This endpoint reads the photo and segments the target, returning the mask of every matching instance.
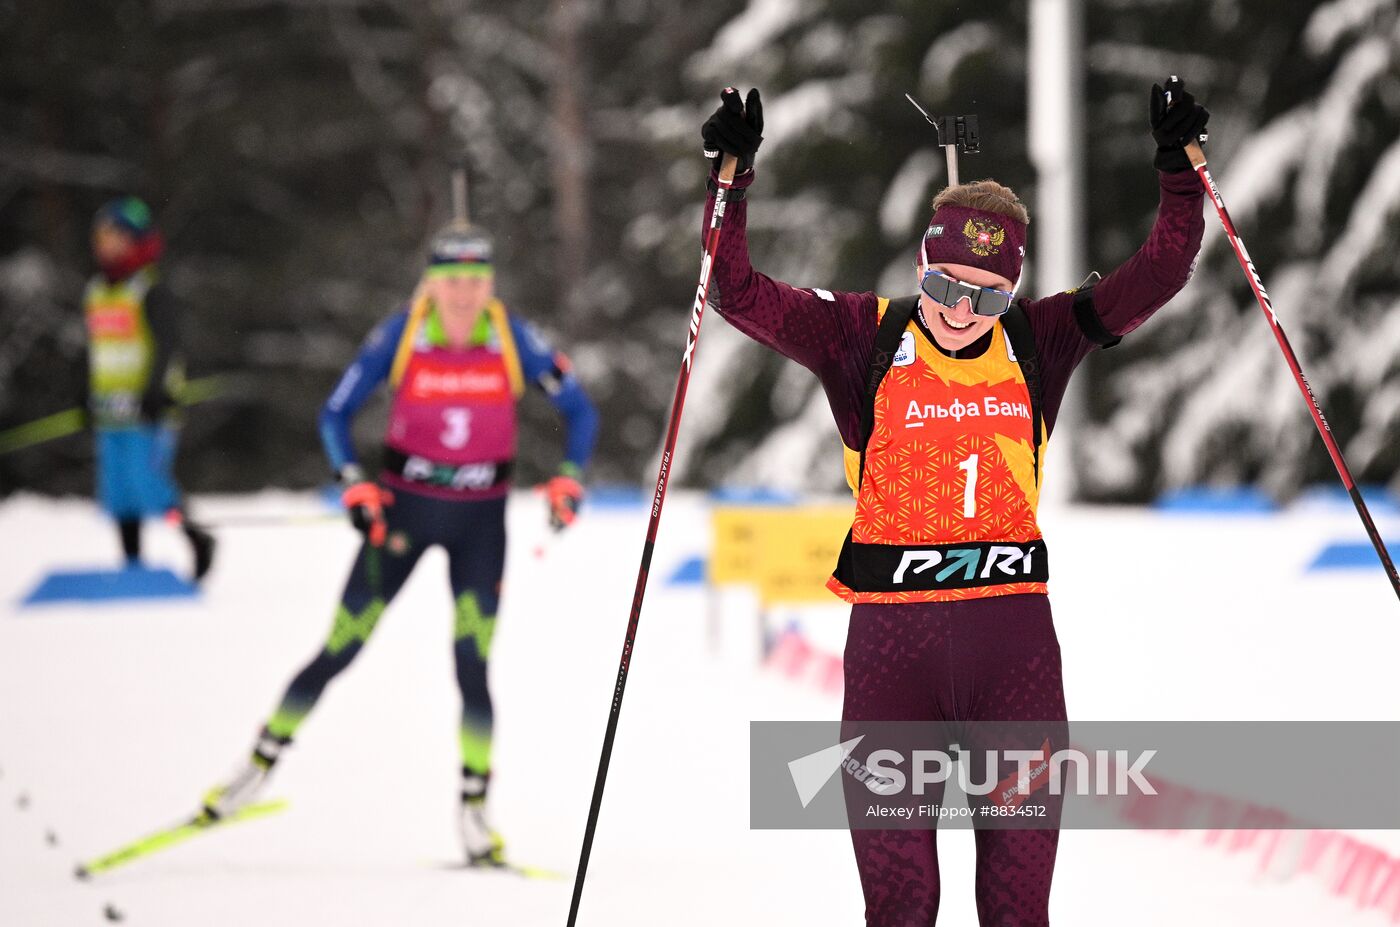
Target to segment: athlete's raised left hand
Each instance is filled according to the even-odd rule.
[[[1185,82],[1173,74],[1164,85],[1154,83],[1149,97],[1149,121],[1153,137],[1158,146],[1154,164],[1159,170],[1170,172],[1193,170],[1183,147],[1193,140],[1204,147],[1207,138],[1206,125],[1211,114],[1185,88]]]

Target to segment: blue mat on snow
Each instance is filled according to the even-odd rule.
[[[694,556],[682,562],[667,579],[666,585],[695,585],[704,583],[706,576],[706,562],[704,558],[699,556]]]
[[[651,497],[650,490],[644,490],[640,487],[620,484],[599,484],[589,488],[584,504],[588,507],[613,509],[618,508],[632,508],[650,504]]]
[[[1152,506],[1159,511],[1176,514],[1190,514],[1249,515],[1273,513],[1279,511],[1279,506],[1271,497],[1256,488],[1246,486],[1221,488],[1205,487],[1188,487],[1169,491],[1160,496]]]
[[[29,605],[69,602],[108,602],[155,599],[189,598],[197,595],[197,587],[165,568],[131,567],[118,570],[55,571],[47,576],[22,600],[22,604]]]
[[[1382,565],[1375,549],[1369,542],[1332,542],[1325,546],[1307,567],[1308,572],[1344,569],[1380,569]],[[1395,551],[1391,550],[1391,556],[1395,559]]]
[[[799,500],[795,493],[758,486],[720,486],[710,491],[709,497],[712,502],[728,505],[775,506],[795,505]]]
[[[1334,507],[1341,511],[1354,512],[1354,504],[1346,490],[1340,484],[1325,484],[1310,487],[1302,492],[1294,502],[1294,506],[1314,506],[1322,508]],[[1359,487],[1365,503],[1375,518],[1400,515],[1400,501],[1383,485],[1369,484]]]

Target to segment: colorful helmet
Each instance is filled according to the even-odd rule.
[[[97,212],[94,218],[94,225],[111,224],[138,238],[145,237],[154,230],[153,218],[149,206],[142,200],[134,196],[124,196],[105,203]]]
[[[461,223],[453,223],[441,230],[432,240],[430,247],[428,275],[462,273],[484,275],[493,273],[494,243],[491,237],[483,231],[473,226]]]

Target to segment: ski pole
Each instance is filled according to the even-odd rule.
[[[737,167],[736,157],[724,155],[719,173],[718,187],[707,233],[697,289],[690,316],[688,337],[677,380],[639,569],[586,826],[567,924],[574,927],[577,917],[618,723],[619,714],[635,643],[644,596],[677,441],[678,432],[696,348],[714,260],[717,251],[727,198]]]
[[[1396,595],[1400,598],[1400,577],[1352,475],[1322,410],[1319,402],[1304,373],[1278,318],[1259,274],[1233,224],[1217,186],[1207,166],[1205,155],[1199,144],[1193,141],[1185,146],[1188,158],[1214,205],[1223,228],[1261,309],[1269,323],[1281,351],[1306,402],[1315,425],[1383,566]]]
[[[259,514],[233,515],[209,519],[199,518],[199,526],[221,530],[243,528],[274,528],[318,525],[334,521],[339,522],[345,518],[344,512],[326,512],[318,513],[288,514]]]
[[[78,408],[70,408],[0,432],[0,455],[26,449],[33,446],[84,431],[86,421],[83,410]],[[176,403],[182,406],[190,406],[216,398],[225,392],[228,385],[226,376],[214,375],[186,382],[179,392]]]
[[[0,433],[0,455],[24,449],[45,442],[80,432],[84,427],[84,415],[79,408],[70,408],[12,428]]]

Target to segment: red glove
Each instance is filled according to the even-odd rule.
[[[344,492],[340,500],[349,513],[353,526],[364,535],[374,547],[381,547],[387,538],[387,526],[385,518],[385,508],[393,502],[392,493],[369,480],[362,480],[349,486]]]
[[[549,480],[545,487],[545,491],[549,508],[549,521],[552,528],[558,531],[572,524],[576,517],[584,496],[583,486],[574,478],[566,475],[559,475]]]

